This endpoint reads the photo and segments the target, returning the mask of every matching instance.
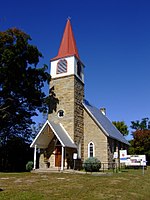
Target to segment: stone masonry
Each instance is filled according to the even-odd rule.
[[[61,123],[72,139],[75,143],[77,146],[79,142],[83,142],[83,108],[82,104],[84,96],[84,85],[76,76],[72,75],[69,76],[62,77],[60,78],[52,79],[50,83],[50,87],[54,87],[54,91],[59,101],[59,103],[57,106],[57,111],[52,113],[53,114],[49,114],[48,119],[52,120],[56,123]],[[58,111],[63,109],[64,113],[64,117],[60,118],[58,116]]]
[[[86,137],[84,137],[84,159],[85,161],[88,157],[88,144],[91,142],[93,142],[95,147],[95,157],[99,159],[102,163],[108,162],[107,141],[107,137],[96,123],[89,115],[85,109],[84,112],[84,135],[85,133]]]

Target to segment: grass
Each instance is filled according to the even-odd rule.
[[[111,174],[100,174],[96,173],[90,174],[79,174],[75,173],[71,174],[67,173],[43,173],[39,174],[31,173],[0,173],[0,200],[55,200],[61,199],[66,200],[99,200],[103,199],[108,200],[114,199],[129,200],[146,200],[150,199],[150,168],[146,170],[144,176],[141,169],[135,170],[125,170],[124,172]]]

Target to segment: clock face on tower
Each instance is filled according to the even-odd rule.
[[[57,65],[57,69],[56,73],[59,74],[68,72],[67,71],[67,61],[64,59],[62,59],[58,61]]]

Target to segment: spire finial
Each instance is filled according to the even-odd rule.
[[[69,16],[68,15],[67,20],[71,20],[71,17]]]

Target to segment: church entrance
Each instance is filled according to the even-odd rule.
[[[62,147],[60,146],[56,146],[55,153],[55,167],[61,167],[61,159],[62,151]]]

